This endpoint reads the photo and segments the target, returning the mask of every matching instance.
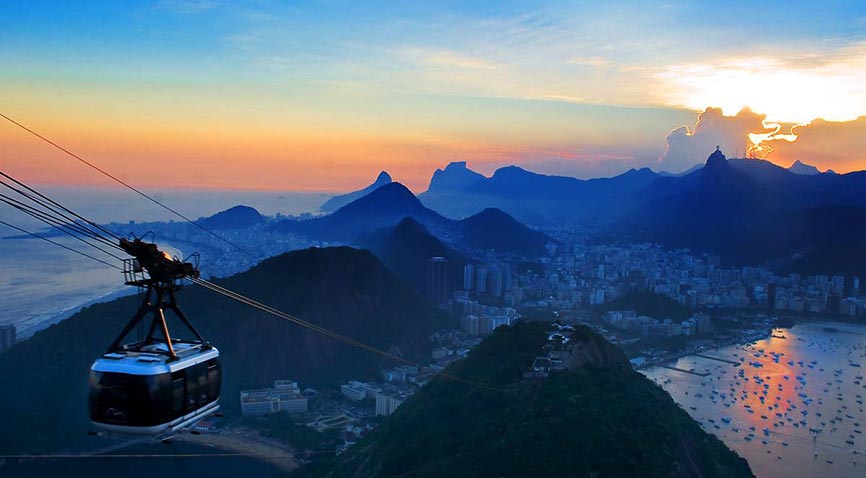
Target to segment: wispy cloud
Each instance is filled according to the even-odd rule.
[[[459,52],[447,50],[433,50],[412,48],[402,50],[397,54],[406,60],[414,62],[421,66],[476,70],[495,70],[501,68],[495,62],[481,58],[459,53]]]
[[[609,58],[601,56],[577,56],[568,59],[566,63],[584,66],[597,67],[608,67],[613,65],[614,61]]]

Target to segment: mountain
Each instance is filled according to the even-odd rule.
[[[467,164],[464,160],[459,162],[451,162],[444,169],[437,169],[432,176],[428,189],[426,193],[434,194],[446,192],[465,191],[479,181],[483,181],[487,178],[481,174],[467,168]]]
[[[360,190],[333,197],[327,200],[319,209],[324,212],[332,212],[364,196],[385,185],[392,183],[392,177],[385,171],[381,171],[374,182],[368,186]]]
[[[459,287],[462,283],[464,265],[470,262],[468,258],[445,245],[422,225],[410,217],[406,217],[392,228],[384,228],[361,237],[358,241],[358,245],[371,251],[384,263],[387,268],[423,292],[427,286],[427,261],[432,257],[442,257],[448,260],[447,268],[450,287]]]
[[[303,234],[316,240],[333,242],[352,243],[360,236],[385,227],[392,227],[406,217],[410,217],[429,228],[437,231],[447,226],[450,221],[433,211],[424,207],[411,191],[398,182],[391,182],[325,216],[302,221],[288,220],[281,221],[274,226],[275,231]]]
[[[804,175],[810,175],[821,174],[817,167],[803,163],[797,160],[787,169],[793,173]]]
[[[197,223],[209,229],[219,229],[223,230],[248,228],[261,223],[266,219],[254,208],[248,206],[238,205],[205,218],[200,218]]]
[[[521,256],[534,257],[546,255],[546,245],[554,240],[545,234],[533,230],[521,223],[499,209],[487,208],[479,213],[458,222],[461,238],[460,243],[475,249],[489,249],[501,254],[509,254]]]
[[[614,236],[640,242],[649,241],[673,248],[682,247],[719,253],[725,262],[737,264],[754,264],[788,257],[796,252],[817,252],[847,244],[862,244],[866,238],[866,229],[860,226],[866,218],[866,173],[799,175],[766,161],[751,159],[727,159],[721,151],[715,151],[701,170],[679,178],[662,178],[643,192],[644,202],[631,213],[619,219],[610,229]]]
[[[679,177],[687,175],[700,169],[704,167],[704,164],[696,164],[686,170],[679,173],[673,173],[664,171],[656,173],[660,176],[667,177]]]
[[[450,321],[413,288],[392,274],[370,252],[344,247],[296,251],[268,259],[248,271],[216,282],[227,288],[341,334],[415,360],[430,357],[429,334],[448,325]],[[0,405],[9,418],[0,430],[0,448],[7,452],[38,452],[86,445],[85,433],[89,425],[86,414],[87,374],[92,361],[99,356],[136,310],[136,296],[87,307],[70,318],[44,330],[0,355],[0,374],[9,393],[0,394]],[[221,405],[228,415],[239,414],[238,392],[243,389],[260,388],[279,378],[297,379],[302,387],[334,386],[353,378],[374,378],[382,366],[392,364],[379,357],[192,285],[180,291],[179,303],[205,337],[220,349],[224,374]],[[183,328],[170,325],[176,336]]]
[[[489,209],[460,221],[448,219],[425,207],[418,198],[402,184],[395,182],[382,187],[326,216],[301,221],[283,220],[273,226],[277,232],[301,234],[318,241],[339,242],[350,244],[364,244],[363,237],[380,229],[394,227],[406,218],[411,218],[414,222],[424,226],[429,233],[447,242],[452,248],[491,250],[498,253],[532,257],[546,254],[545,245],[553,239],[523,225],[507,214],[496,209]]]
[[[640,192],[661,177],[647,168],[638,170],[634,169],[616,177],[585,180],[568,177],[537,174],[515,166],[501,167],[488,179],[477,173],[464,171],[465,165],[454,167],[448,166],[459,174],[439,175],[445,177],[476,178],[475,181],[431,181],[430,189],[419,196],[426,206],[450,217],[465,217],[490,207],[501,209],[524,223],[536,226],[605,222],[629,210]]]
[[[330,462],[317,463],[300,470],[299,476],[394,477],[410,474],[415,477],[459,476],[464,477],[634,477],[729,478],[753,476],[746,461],[724,446],[720,440],[706,432],[660,388],[644,376],[632,370],[621,351],[587,328],[577,328],[573,333],[554,331],[568,338],[564,344],[549,338],[550,326],[538,323],[519,323],[511,327],[500,327],[471,352],[468,358],[452,365],[444,372],[458,381],[441,375],[411,397],[366,438]],[[564,358],[565,370],[552,370],[547,378],[524,379],[537,357],[545,355],[553,348]]]

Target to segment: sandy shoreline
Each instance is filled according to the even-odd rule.
[[[295,459],[294,450],[289,446],[259,437],[256,430],[240,427],[226,434],[220,433],[202,433],[197,435],[186,433],[175,436],[173,440],[193,443],[198,445],[211,446],[229,451],[240,453],[254,458],[262,460],[279,468],[287,473],[296,470],[299,466]]]

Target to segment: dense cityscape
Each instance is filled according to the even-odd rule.
[[[339,454],[377,426],[380,417],[390,415],[409,397],[451,363],[465,357],[491,332],[501,326],[541,317],[562,324],[588,324],[613,343],[628,346],[633,366],[642,367],[667,361],[672,357],[728,343],[745,343],[768,336],[778,315],[861,318],[864,309],[857,276],[847,282],[843,276],[803,276],[793,273],[782,276],[765,266],[723,267],[718,254],[696,253],[686,249],[668,250],[653,244],[614,245],[592,244],[559,231],[559,241],[548,243],[546,257],[499,256],[480,250],[466,250],[474,257],[487,257],[486,261],[473,261],[462,266],[462,283],[448,283],[449,268],[457,266],[441,256],[426,259],[425,295],[455,319],[456,328],[435,333],[431,338],[435,346],[426,366],[404,365],[382,370],[379,380],[354,379],[334,390],[303,389],[293,380],[277,380],[271,388],[241,391],[239,398],[243,417],[255,417],[282,412],[292,415],[294,421],[321,432],[336,433],[339,439],[334,452]],[[153,232],[158,239],[180,251],[188,247],[208,251],[212,259],[202,263],[203,272],[216,278],[243,271],[257,261],[234,250],[232,246],[187,225],[174,223],[128,224],[127,233]],[[261,257],[310,246],[325,247],[332,244],[269,232],[274,219],[261,225],[224,234],[226,238]],[[665,297],[683,306],[670,316],[641,314],[633,308],[612,308],[606,305],[637,294]],[[225,421],[208,419],[198,425],[198,431],[232,433]],[[668,343],[654,344],[651,339],[683,336],[683,349],[671,351]],[[724,323],[733,313],[751,318],[733,325]]]

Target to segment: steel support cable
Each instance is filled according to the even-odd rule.
[[[7,204],[25,214],[46,224],[62,233],[70,236],[101,251],[118,259],[122,258],[114,256],[111,252],[107,251],[77,235],[75,233],[81,231],[75,227],[68,224],[60,220],[47,215],[40,211],[34,210],[29,206],[25,205],[17,204],[15,200],[9,198],[0,193],[0,201]],[[84,234],[87,237],[99,240],[104,245],[115,247],[115,245],[110,243],[105,243],[100,239]]]
[[[119,241],[120,237],[109,229],[94,222],[82,216],[44,194],[10,176],[2,171],[0,171],[0,175],[4,177],[37,196],[45,201],[83,221],[115,239]],[[24,195],[41,204],[45,207],[50,209],[50,206],[44,204],[40,201],[10,186],[4,182],[0,181],[7,187],[15,190],[20,194]]]
[[[81,454],[56,454],[34,455],[22,454],[24,455],[0,455],[0,459],[36,460],[41,459],[115,459],[122,458],[126,459],[145,458],[194,458],[211,457],[215,458],[238,457],[256,457],[256,455],[237,453],[202,453],[198,454],[192,453],[186,453],[182,454]],[[262,458],[288,458],[287,456],[281,455],[270,455]]]
[[[301,326],[372,353],[412,366],[420,366],[414,362],[348,337],[273,308],[235,292],[200,278],[193,278],[192,282],[220,294]],[[443,372],[436,372],[434,374],[457,382],[476,387],[499,392],[506,391],[506,387],[478,382]]]
[[[73,220],[69,221],[66,217],[62,216],[58,217],[54,212],[47,212],[24,202],[2,193],[0,193],[0,200],[26,214],[54,227],[61,227],[97,240],[110,247],[122,250],[115,242]]]
[[[61,223],[61,225],[54,224],[50,218],[48,219],[41,217],[38,211],[35,213],[28,211],[26,206],[23,207],[16,204],[8,199],[4,198],[4,195],[0,194],[0,202],[3,202],[20,211],[40,221],[45,223],[63,233],[118,260],[123,260],[123,258],[109,251],[104,249],[96,244],[92,243],[77,235],[63,228],[66,227],[65,223]]]
[[[223,237],[206,227],[196,222],[160,201],[152,197],[124,181],[51,140],[0,112],[0,116],[11,123],[82,163],[111,179],[146,199],[168,211],[202,230],[220,240],[254,258],[255,255],[233,242]]]
[[[418,366],[419,364],[335,332],[278,310],[235,292],[200,278],[189,278],[192,282],[212,291],[246,304],[270,314],[356,347],[369,352],[409,365]],[[454,381],[489,390],[504,391],[504,387],[472,381],[442,372],[435,372],[436,375],[444,377]],[[1,116],[30,132],[76,158],[80,159],[72,153],[42,137],[0,113]],[[82,239],[72,234],[68,234],[108,254],[113,255]],[[80,254],[105,264],[108,263],[82,253]],[[53,241],[48,241],[70,250],[75,250],[61,245]],[[24,231],[37,237],[41,236]],[[125,185],[122,181],[113,178]],[[115,256],[118,260],[123,260]]]
[[[77,254],[121,271],[123,270],[121,267],[75,249],[47,238],[38,234],[0,220],[0,224],[1,224],[18,231],[32,236],[45,241],[62,248]]]
[[[33,213],[37,214],[43,218],[51,220],[54,224],[71,229],[94,239],[98,240],[106,245],[117,249],[122,250],[115,241],[103,235],[98,231],[94,231],[82,223],[63,214],[57,212],[50,208],[46,211],[2,193],[0,193],[0,197],[5,198],[5,202],[14,208],[16,204],[24,208]],[[0,184],[5,184],[0,179]],[[25,212],[20,207],[16,208]],[[10,201],[16,203],[11,205]]]

